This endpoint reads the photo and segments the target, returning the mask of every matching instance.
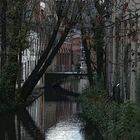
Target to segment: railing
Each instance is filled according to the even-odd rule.
[[[68,66],[62,65],[59,65],[55,66],[49,69],[48,72],[72,72],[85,73],[87,72],[86,69],[84,70],[79,67],[75,66],[76,65]]]

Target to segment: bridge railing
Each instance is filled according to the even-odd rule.
[[[54,67],[52,68],[54,69],[50,69],[46,72],[56,73],[54,72],[68,72],[81,73],[87,73],[87,71],[85,70],[79,69],[81,68],[74,65],[72,66],[58,65]]]
[[[55,67],[55,71],[53,72],[70,72],[74,71],[75,72],[76,71],[76,67],[74,66],[68,66],[62,65],[58,65]]]

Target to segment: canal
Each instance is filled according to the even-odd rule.
[[[31,106],[19,112],[14,113],[8,113],[0,115],[0,140],[85,140],[84,135],[82,130],[84,126],[83,122],[80,120],[77,114],[80,112],[80,107],[78,103],[74,100],[67,100],[55,101],[51,100],[51,101],[46,100],[47,96],[43,95],[34,102],[33,102]],[[81,91],[86,85],[86,83],[87,79],[80,79],[76,80],[69,80],[61,85],[64,88],[77,92],[81,92]],[[48,92],[47,94],[52,94]]]

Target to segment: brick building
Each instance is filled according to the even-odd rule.
[[[67,37],[66,41],[64,42],[56,56],[53,61],[53,62],[49,68],[48,71],[57,71],[61,72],[72,71],[77,71],[77,69],[78,65],[80,69],[80,58],[81,48],[80,50],[81,42],[81,38],[79,33],[77,32],[71,35],[70,36],[72,37]]]

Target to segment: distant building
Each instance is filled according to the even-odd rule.
[[[47,71],[57,71],[61,72],[70,71],[77,71],[79,66],[79,70],[80,68],[80,57],[81,49],[80,50],[81,43],[81,37],[79,31],[74,32],[70,33],[66,39],[66,40],[61,47],[59,51],[54,59],[52,64],[51,65],[48,69]],[[60,35],[61,37],[61,32]]]
[[[72,71],[72,53],[73,55],[72,44],[69,42],[64,42],[64,43],[56,56],[56,71]]]

